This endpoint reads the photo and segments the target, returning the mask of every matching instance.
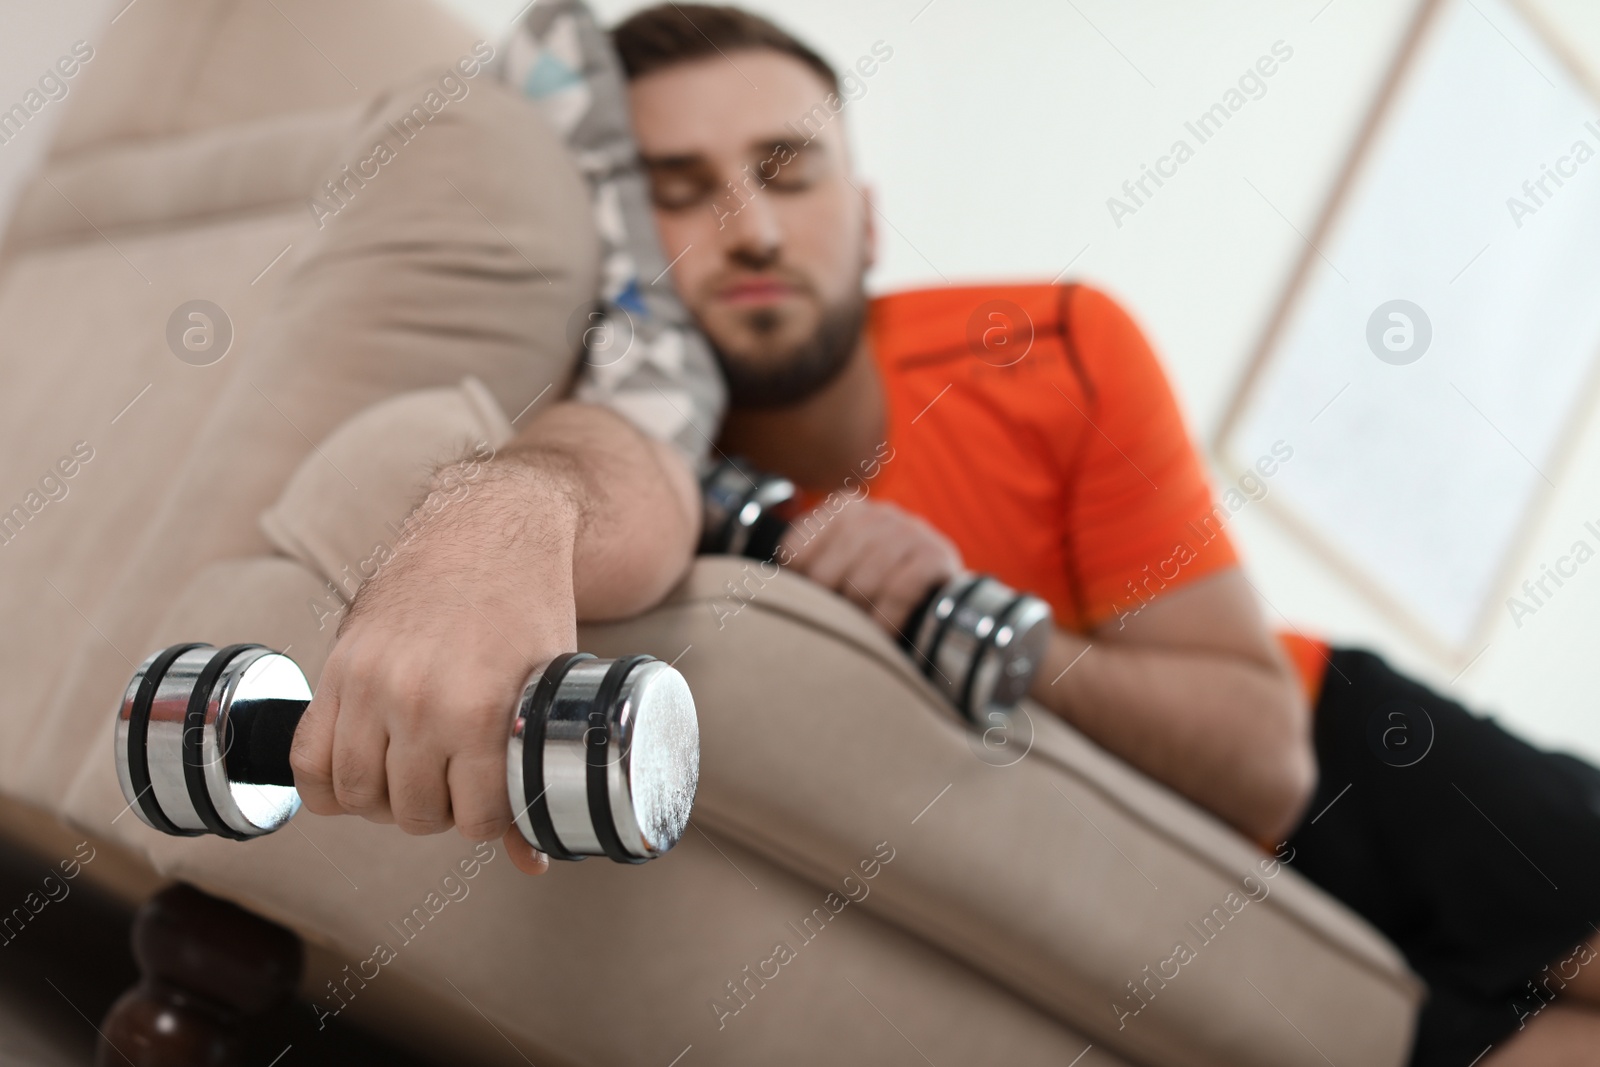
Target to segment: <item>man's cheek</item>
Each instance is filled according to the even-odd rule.
[[[718,200],[716,211],[710,203],[691,210],[668,210],[652,207],[652,213],[664,256],[663,264],[672,263],[671,274],[676,277],[687,261],[704,259],[698,246],[717,234],[718,229],[717,216],[723,211]]]
[[[658,228],[666,263],[670,264],[667,273],[679,298],[687,305],[694,304],[693,295],[704,291],[715,264],[715,257],[704,254],[704,250],[714,247],[715,226],[702,227],[706,232],[702,234],[692,232],[695,228],[676,215],[657,213]]]

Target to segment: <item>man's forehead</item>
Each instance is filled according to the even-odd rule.
[[[638,77],[630,85],[630,100],[640,149],[648,156],[679,156],[726,152],[743,152],[796,137],[795,130],[806,130],[804,120],[815,114],[832,115],[827,101],[832,90],[818,74],[799,60],[771,49],[742,50],[690,60]],[[831,130],[821,130],[823,140],[831,140]]]

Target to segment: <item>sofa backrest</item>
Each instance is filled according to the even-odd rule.
[[[176,136],[271,117],[352,106],[366,102],[387,83],[430,64],[451,60],[469,48],[475,35],[468,26],[431,0],[141,0],[118,13],[102,35],[89,42],[97,50],[94,62],[86,65],[69,114],[65,115],[51,151],[52,158],[63,158],[112,144]]]
[[[597,282],[595,240],[585,186],[537,108],[484,74],[463,78],[455,64],[474,55],[472,34],[424,0],[141,0],[97,38],[40,178],[22,196],[0,265],[0,555],[0,790],[52,809],[82,760],[94,728],[111,710],[158,621],[192,575],[218,559],[274,552],[257,520],[315,444],[362,409],[396,393],[479,378],[503,410],[528,419],[530,401],[561,396],[575,356],[565,325],[593,296]]]

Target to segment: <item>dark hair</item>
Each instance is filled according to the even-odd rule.
[[[769,49],[798,59],[821,77],[833,93],[839,91],[838,76],[829,63],[808,46],[771,21],[732,6],[663,3],[637,11],[611,30],[611,38],[628,80],[687,61],[738,50]]]

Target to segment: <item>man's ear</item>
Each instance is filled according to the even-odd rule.
[[[862,223],[863,231],[864,269],[870,269],[876,265],[878,254],[878,231],[875,219],[875,197],[873,188],[869,184],[862,182],[859,187],[864,210]]]

